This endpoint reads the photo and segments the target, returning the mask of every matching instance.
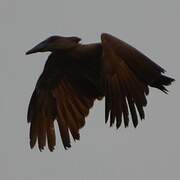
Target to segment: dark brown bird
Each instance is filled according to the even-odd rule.
[[[71,147],[70,138],[70,133],[74,140],[79,140],[80,136],[79,131],[85,124],[85,118],[88,114],[90,109],[96,99],[100,100],[105,96],[105,123],[110,119],[110,127],[115,123],[118,129],[123,121],[126,128],[129,124],[129,113],[135,128],[138,124],[138,113],[141,120],[145,118],[144,109],[147,103],[146,96],[149,92],[149,86],[157,88],[166,93],[168,92],[165,86],[169,86],[174,79],[163,75],[165,70],[133,47],[113,36],[104,32],[101,36],[101,43],[89,44],[82,44],[78,42],[82,39],[75,37],[70,37],[52,36],[31,49],[26,54],[49,51],[51,52],[46,63],[43,71],[37,83],[31,98],[29,106],[27,118],[30,124],[30,145],[32,149],[38,140],[39,150],[43,150],[47,143],[50,151],[52,152],[56,143],[55,134],[54,121],[57,120],[63,145],[65,149]]]

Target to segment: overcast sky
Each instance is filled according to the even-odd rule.
[[[138,0],[134,1],[128,0],[113,0],[109,1],[101,0],[77,0],[73,1],[63,0],[45,1],[41,0],[0,0],[0,100],[0,175],[1,179],[26,180],[36,179],[41,180],[71,179],[78,180],[91,180],[100,179],[107,180],[111,179],[134,180],[159,180],[180,179],[180,140],[179,98],[180,87],[179,83],[180,71],[180,24],[179,20],[180,14],[180,4],[178,0],[153,0],[149,1],[143,0]],[[118,130],[110,127],[104,123],[104,102],[96,102],[95,106],[86,120],[86,126],[80,131],[81,135],[81,140],[76,143],[72,143],[72,148],[66,152],[63,148],[57,131],[57,145],[55,151],[51,154],[46,148],[43,152],[39,152],[36,148],[31,150],[29,146],[29,126],[26,122],[26,118],[28,103],[37,79],[43,68],[48,53],[25,56],[24,53],[35,45],[49,36],[54,35],[70,36],[75,35],[81,37],[84,43],[100,41],[100,32],[108,32],[131,44],[161,65],[167,70],[167,74],[174,77],[177,81],[169,88],[170,92],[168,96],[155,89],[151,89],[148,99],[148,105],[145,110],[146,114],[146,119],[135,129],[131,127],[127,129],[122,127]]]

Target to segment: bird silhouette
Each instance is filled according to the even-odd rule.
[[[32,149],[38,140],[39,151],[43,150],[47,143],[49,150],[53,152],[56,142],[56,138],[55,134],[54,121],[57,121],[63,145],[65,149],[71,148],[71,134],[74,140],[79,140],[80,136],[79,131],[85,124],[85,118],[88,114],[95,100],[101,100],[105,96],[105,122],[110,121],[110,127],[115,123],[118,129],[123,121],[126,128],[129,124],[130,115],[135,128],[138,124],[138,119],[145,119],[144,107],[147,103],[146,97],[149,92],[149,86],[154,87],[166,93],[168,92],[165,86],[169,86],[174,79],[163,75],[165,70],[136,49],[123,41],[107,33],[101,34],[101,42],[92,44],[80,44],[80,37],[70,37],[54,36],[50,37],[27,52],[26,54],[30,54],[40,52],[51,52],[48,58],[43,71],[38,80],[30,101],[28,110],[27,119],[30,124],[30,145]]]

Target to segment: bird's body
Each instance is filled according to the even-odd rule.
[[[74,140],[79,139],[79,129],[84,126],[86,117],[95,100],[105,98],[105,118],[107,123],[110,113],[110,123],[111,127],[116,121],[116,127],[119,128],[123,118],[125,127],[129,125],[129,114],[131,114],[133,124],[136,127],[138,123],[138,112],[141,119],[145,117],[143,107],[147,105],[146,96],[149,92],[149,86],[155,87],[167,93],[165,86],[170,85],[173,79],[163,75],[164,71],[160,66],[156,64],[147,57],[131,46],[120,40],[108,34],[101,34],[102,43],[97,43],[84,45],[79,43],[80,38],[76,37],[69,37],[69,38],[54,36],[49,38],[33,48],[27,54],[38,52],[51,51],[42,73],[37,83],[29,105],[28,116],[28,120],[31,124],[30,133],[30,144],[33,148],[38,138],[39,149],[42,150],[46,144],[47,140],[49,149],[52,151],[55,145],[55,139],[54,120],[57,120],[63,144],[65,148],[70,147],[70,132]]]
[[[100,44],[90,44],[86,45],[78,45],[77,47],[65,52],[58,51],[54,52],[51,53],[45,65],[43,73],[44,79],[44,85],[48,88],[52,87],[53,88],[56,86],[60,79],[66,78],[69,81],[79,84],[77,88],[80,86],[82,86],[80,90],[82,94],[83,93],[91,95],[98,96],[103,93],[101,88],[100,85],[100,79],[101,65],[100,67],[101,62],[101,58],[102,50]],[[81,89],[86,88],[83,90]],[[86,81],[89,80],[88,82]],[[43,84],[42,82],[41,85]],[[90,89],[91,91],[88,90]]]

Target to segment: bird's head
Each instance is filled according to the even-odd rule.
[[[26,55],[39,52],[45,52],[49,51],[51,52],[59,50],[68,50],[73,48],[77,46],[78,43],[81,39],[77,37],[73,36],[74,37],[68,37],[56,36],[52,36],[48,38],[37,45],[28,51],[27,50]]]

